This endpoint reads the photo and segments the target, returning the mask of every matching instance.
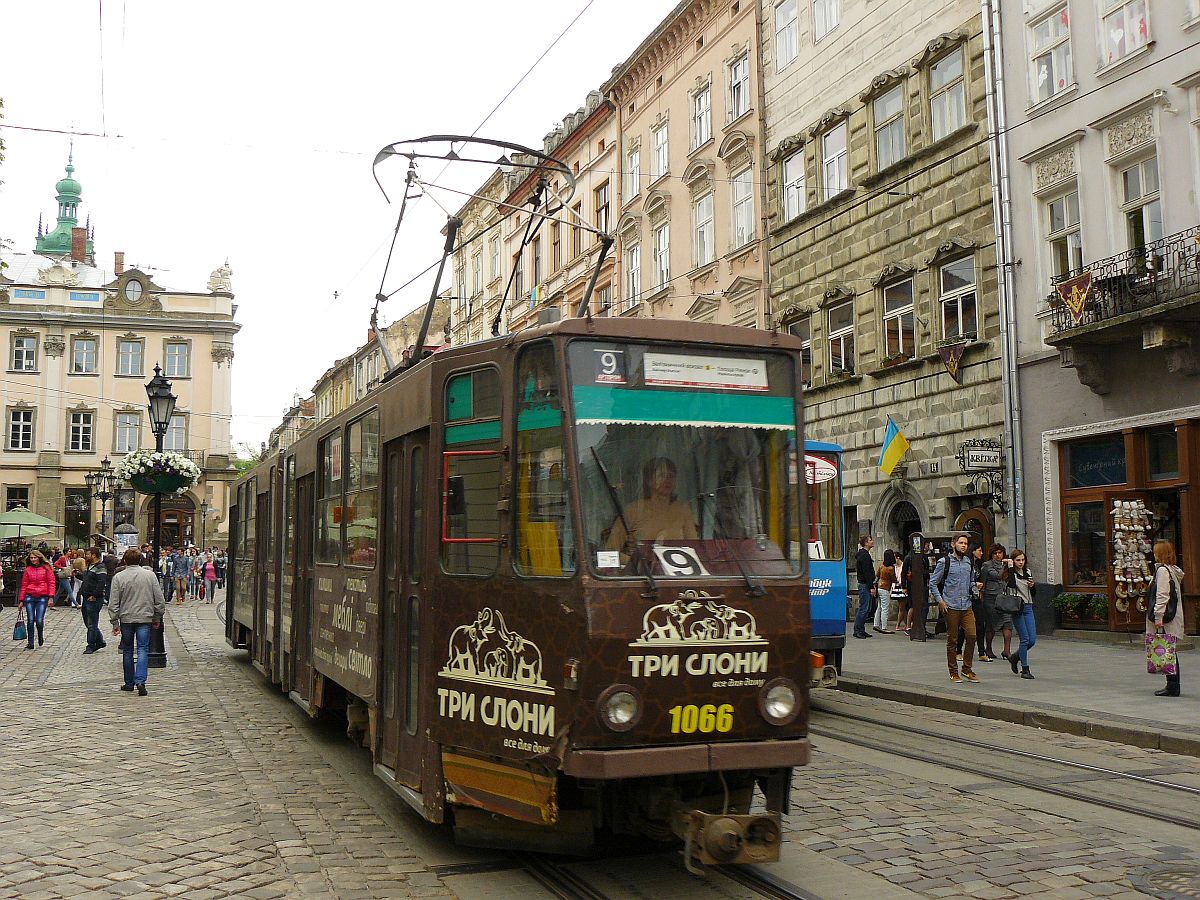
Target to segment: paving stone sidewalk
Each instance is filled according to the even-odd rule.
[[[1034,681],[1014,676],[1007,662],[1001,659],[988,663],[975,662],[979,683],[951,684],[948,678],[945,635],[931,636],[927,643],[916,643],[899,634],[875,634],[870,640],[848,638],[843,660],[843,672],[847,679],[884,683],[907,692],[909,701],[921,703],[930,692],[950,696],[1001,701],[1029,708],[1102,718],[1151,729],[1195,733],[1200,719],[1200,650],[1181,651],[1182,697],[1160,699],[1153,694],[1165,684],[1163,677],[1147,675],[1144,649],[1134,644],[1124,646],[1040,637],[1029,653]],[[993,648],[1000,654],[1003,640],[997,639]]]
[[[345,898],[444,896],[451,894],[392,825],[384,821],[314,749],[311,740],[284,717],[268,695],[247,685],[246,664],[220,642],[211,605],[170,606],[166,633],[169,668],[150,671],[148,698],[117,691],[122,679],[117,638],[96,655],[84,656],[85,634],[79,610],[54,608],[46,614],[46,647],[30,652],[11,642],[0,648],[0,897],[33,900],[62,897],[215,898],[231,896]]]

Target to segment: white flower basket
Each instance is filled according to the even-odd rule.
[[[185,455],[172,451],[137,450],[127,455],[117,466],[116,475],[123,480],[128,481],[141,493],[150,494],[163,493],[184,494],[202,478],[201,469]]]

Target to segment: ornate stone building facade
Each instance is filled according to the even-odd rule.
[[[806,402],[807,437],[842,445],[848,533],[873,532],[881,546],[900,547],[910,532],[968,528],[986,542],[1007,529],[997,475],[962,472],[957,458],[969,441],[1003,447],[1000,329],[989,157],[983,39],[978,3],[958,0],[936,6],[903,0],[802,3],[778,0],[764,4],[763,68],[766,100],[767,206],[771,307],[776,322],[809,342]],[[878,468],[881,442],[889,415],[912,444],[908,454],[890,478]]]
[[[1144,615],[1128,597],[1113,558],[1117,501],[1142,502],[1150,512],[1150,536],[1174,541],[1185,572],[1200,570],[1200,243],[1200,3],[1164,0],[1094,3],[1077,0],[996,0],[998,29],[1003,39],[1008,182],[1017,331],[1028,549],[1047,581],[1070,592],[1105,595],[1109,602],[1104,624],[1111,630],[1141,630]],[[1189,631],[1200,623],[1200,590],[1193,578],[1185,582]]]
[[[767,323],[763,238],[762,89],[756,2],[682,1],[614,72],[602,90],[614,106],[618,139],[613,169],[621,174],[610,184],[617,255],[619,314],[681,319],[759,327]]]
[[[234,337],[239,331],[228,263],[213,272],[205,291],[175,290],[162,285],[152,271],[125,267],[124,253],[116,252],[110,271],[93,264],[85,229],[74,225],[82,190],[68,165],[68,176],[56,185],[60,211],[58,230],[39,237],[37,246],[56,255],[14,253],[5,257],[7,268],[0,272],[0,343],[7,355],[3,387],[4,431],[0,457],[0,498],[8,509],[22,505],[65,524],[68,545],[83,545],[100,526],[100,503],[93,502],[84,479],[107,456],[115,462],[131,450],[155,446],[148,418],[145,385],[159,364],[179,399],[164,447],[186,453],[203,468],[203,480],[187,494],[163,500],[163,544],[201,541],[200,503],[208,502],[206,535],[210,543],[225,541],[229,483],[237,476],[230,464],[231,387]],[[151,531],[149,499],[121,485],[105,509],[105,533],[112,536],[114,525],[133,525],[146,541]]]
[[[506,197],[511,180],[498,167],[455,214],[462,220],[457,246],[452,257],[452,290],[450,302],[450,343],[461,344],[482,340],[491,335],[491,324],[499,308],[499,300],[509,273],[500,224],[508,212],[498,204]],[[506,320],[501,320],[501,329],[507,325]]]

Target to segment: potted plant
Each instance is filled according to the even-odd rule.
[[[1052,603],[1059,615],[1060,624],[1088,628],[1105,627],[1108,620],[1108,597],[1104,594],[1078,593],[1065,592],[1055,597]]]
[[[127,455],[116,468],[117,477],[128,481],[138,492],[146,494],[167,493],[182,494],[199,482],[202,474],[200,468],[186,456],[174,451],[137,450]]]

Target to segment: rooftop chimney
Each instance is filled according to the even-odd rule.
[[[376,339],[376,332],[374,328],[369,327],[367,331],[367,338],[366,342],[368,344]]]
[[[114,275],[121,275],[125,269],[124,251],[114,251]]]
[[[73,261],[83,263],[87,261],[87,230],[82,227],[73,227],[71,233],[71,257]]]

